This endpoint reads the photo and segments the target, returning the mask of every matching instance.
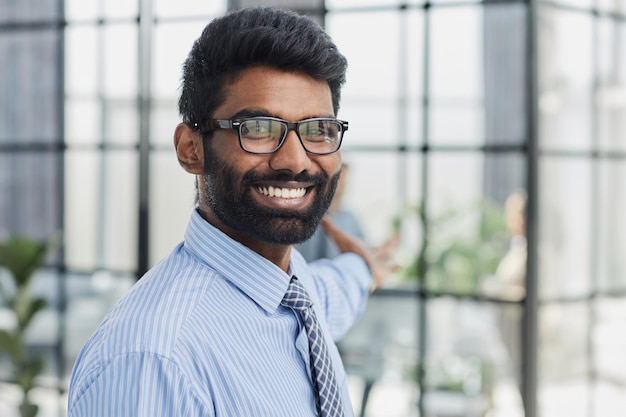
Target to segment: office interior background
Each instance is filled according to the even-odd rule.
[[[106,312],[150,266],[162,259],[181,239],[194,202],[193,178],[179,167],[172,146],[173,131],[179,120],[176,106],[182,61],[205,24],[229,9],[261,4],[287,7],[309,15],[325,26],[350,64],[339,117],[351,122],[341,150],[350,167],[344,205],[360,219],[369,244],[376,247],[396,232],[401,237],[395,260],[405,267],[381,290],[373,294],[365,315],[339,344],[350,379],[356,415],[366,417],[453,416],[518,417],[622,417],[626,386],[626,135],[626,0],[280,0],[261,2],[238,0],[0,0],[0,240],[16,234],[45,240],[61,231],[62,242],[35,276],[32,291],[49,301],[28,331],[28,350],[45,356],[46,366],[31,394],[43,417],[64,417],[69,374],[79,349]],[[0,354],[0,416],[18,416],[19,390],[10,382],[10,361]],[[11,329],[16,323],[7,305],[0,305],[0,328]],[[0,285],[11,286],[6,271],[2,271]]]

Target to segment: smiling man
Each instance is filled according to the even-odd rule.
[[[273,251],[275,245],[288,245],[304,241],[312,235],[331,202],[340,173],[341,159],[338,149],[348,122],[336,120],[328,81],[315,79],[305,73],[289,72],[262,64],[241,71],[234,82],[225,85],[226,100],[213,112],[213,118],[192,125],[185,123],[178,126],[175,139],[179,159],[188,171],[200,176],[199,212],[209,222],[240,242],[274,261],[266,251]],[[204,138],[210,147],[205,152],[202,146]],[[288,264],[274,262],[284,268]]]
[[[179,164],[197,180],[197,208],[193,211],[183,242],[153,269],[113,308],[79,354],[71,379],[68,412],[70,417],[126,416],[167,417],[234,416],[293,417],[297,416],[352,417],[345,372],[334,341],[343,335],[363,310],[372,279],[370,269],[379,285],[386,276],[375,256],[324,220],[325,227],[344,253],[334,259],[307,264],[292,245],[310,238],[330,205],[341,171],[340,145],[349,123],[337,118],[341,86],[345,79],[346,61],[323,30],[311,20],[290,12],[263,7],[231,13],[210,23],[195,43],[185,63],[179,107],[183,122],[176,127],[174,141]]]

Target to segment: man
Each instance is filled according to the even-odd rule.
[[[175,130],[174,141],[180,166],[197,177],[198,207],[192,214],[184,241],[164,260],[148,272],[110,312],[79,354],[71,377],[68,416],[91,416],[194,416],[352,416],[343,366],[333,341],[342,336],[363,309],[371,280],[366,259],[378,285],[386,274],[374,256],[327,222],[323,223],[344,254],[331,261],[325,260],[309,266],[292,245],[311,237],[332,199],[341,169],[340,144],[348,123],[335,119],[347,62],[328,37],[313,21],[290,12],[266,8],[255,8],[232,13],[210,23],[195,43],[185,63],[179,106],[183,121]],[[295,289],[314,305],[303,313],[291,302]]]

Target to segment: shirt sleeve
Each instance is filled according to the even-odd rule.
[[[324,306],[325,318],[334,341],[340,340],[363,312],[365,308],[371,284],[372,277],[365,261],[358,255],[351,253],[344,253],[332,259],[322,259],[308,264],[314,276],[314,283],[320,299]]]
[[[122,416],[145,417],[208,417],[216,414],[195,394],[191,386],[181,374],[178,367],[170,360],[151,353],[130,353],[115,357],[96,372],[92,372],[88,377],[80,381],[73,381],[74,389],[68,403],[68,417],[117,417]]]

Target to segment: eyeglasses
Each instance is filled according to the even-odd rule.
[[[233,120],[217,119],[208,119],[204,125],[203,133],[215,129],[235,129],[238,133],[239,144],[244,151],[257,154],[270,154],[276,152],[283,144],[290,130],[294,130],[305,150],[310,153],[323,155],[336,152],[340,147],[344,133],[348,128],[348,122],[331,118],[314,118],[293,122],[271,117],[253,117]]]

